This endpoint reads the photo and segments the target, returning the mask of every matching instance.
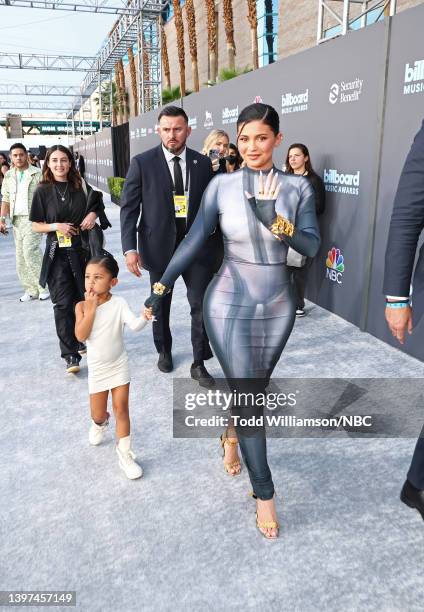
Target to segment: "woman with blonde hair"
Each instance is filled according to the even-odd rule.
[[[225,173],[226,171],[226,158],[229,153],[229,142],[230,142],[228,134],[223,130],[215,129],[210,132],[206,138],[203,145],[202,154],[209,156],[211,160],[213,169],[214,172]]]

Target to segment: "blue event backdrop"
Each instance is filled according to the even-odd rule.
[[[274,157],[277,167],[283,166],[288,146],[295,141],[308,144],[314,169],[323,177],[327,192],[327,209],[321,220],[322,245],[310,271],[307,298],[386,341],[392,342],[384,323],[384,299],[381,293],[385,244],[392,203],[403,161],[424,114],[424,59],[420,24],[424,23],[424,6],[421,5],[378,23],[277,62],[269,66],[186,97],[181,102],[189,117],[192,132],[188,145],[200,151],[207,133],[214,128],[227,130],[231,141],[235,141],[237,116],[245,105],[261,100],[274,106],[280,113],[283,144]],[[158,109],[129,120],[130,157],[159,144],[157,125]],[[105,177],[112,174],[111,147],[99,155],[98,141],[108,130],[96,135],[97,185],[105,190]],[[423,360],[424,350],[412,337],[404,349]],[[105,156],[110,151],[109,163]]]

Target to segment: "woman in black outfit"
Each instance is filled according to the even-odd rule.
[[[324,183],[320,176],[313,171],[308,148],[303,143],[294,143],[289,148],[287,154],[285,168],[286,173],[304,176],[309,180],[314,190],[316,211],[317,216],[323,214],[325,207],[325,197],[326,195]],[[303,267],[287,266],[292,275],[296,296],[296,316],[301,317],[305,316],[305,304],[304,297],[308,271],[314,258],[306,257]]]
[[[40,285],[44,287],[48,283],[53,304],[56,328],[62,357],[66,360],[66,371],[75,373],[79,371],[80,352],[84,350],[74,335],[75,319],[74,307],[76,303],[84,299],[84,278],[85,266],[90,254],[89,246],[92,241],[89,235],[94,227],[96,219],[100,217],[100,225],[104,229],[110,225],[105,215],[102,194],[85,183],[75,168],[75,162],[69,149],[61,145],[56,145],[48,150],[43,168],[43,178],[34,194],[30,214],[33,231],[47,234],[46,248],[40,278]]]

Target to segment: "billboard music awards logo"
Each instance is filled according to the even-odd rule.
[[[340,83],[333,83],[330,88],[329,95],[329,102],[333,105],[337,103],[347,103],[354,102],[358,101],[362,93],[363,83],[363,79],[356,78],[355,80],[347,82],[343,81],[339,84]]]
[[[207,129],[213,127],[213,120],[212,113],[206,110],[205,113],[204,127]]]
[[[323,178],[326,191],[337,193],[357,196],[359,195],[360,179],[360,171],[358,171],[354,174],[342,173],[335,169],[324,169]]]
[[[344,258],[340,250],[340,249],[333,247],[328,253],[326,261],[326,276],[331,282],[335,282],[340,285],[342,282],[342,278],[345,268],[344,262]]]
[[[188,124],[192,129],[196,129],[197,127],[197,117],[188,117]]]
[[[308,110],[308,103],[309,91],[307,88],[304,92],[293,94],[292,92],[284,93],[282,95],[282,99],[281,104],[282,110],[280,111],[284,114],[299,112],[303,112]]]
[[[406,64],[405,67],[404,85],[403,90],[403,94],[406,95],[424,92],[424,59],[415,61],[413,65]]]
[[[238,106],[234,108],[230,108],[226,107],[222,110],[222,124],[227,124],[236,123],[238,117],[239,111],[239,110]]]

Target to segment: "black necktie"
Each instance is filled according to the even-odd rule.
[[[180,157],[176,156],[171,159],[174,163],[174,187],[176,195],[184,195],[184,185],[182,173],[180,163]]]

